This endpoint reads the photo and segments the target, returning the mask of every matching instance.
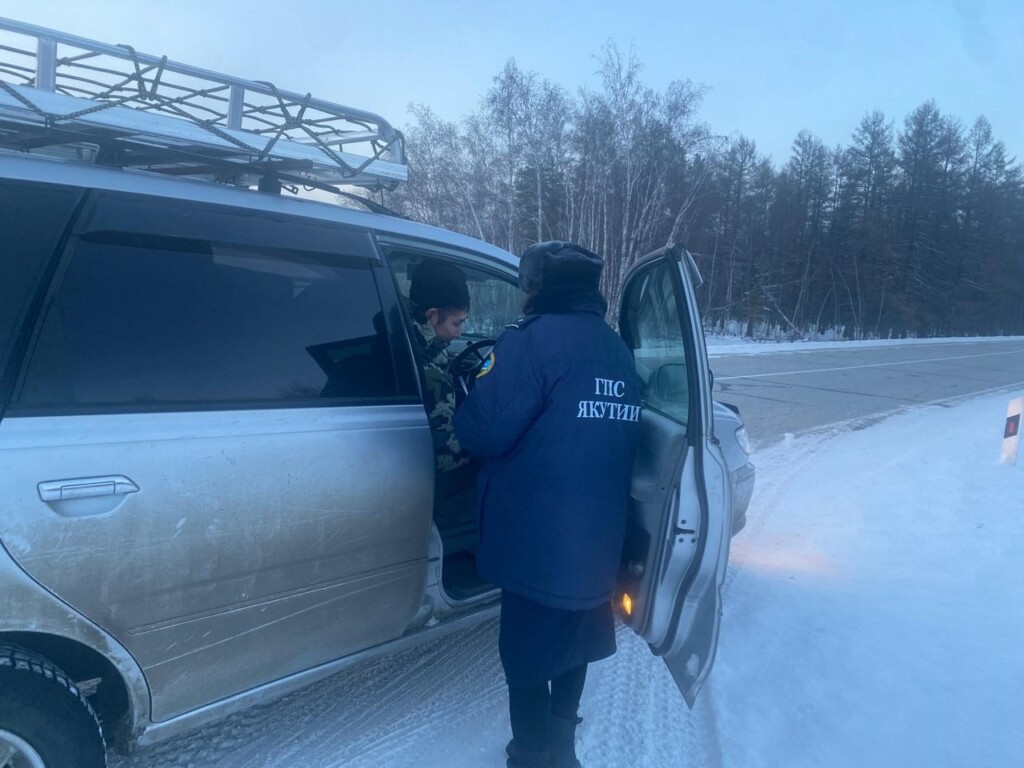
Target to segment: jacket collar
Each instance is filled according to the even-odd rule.
[[[596,314],[603,317],[607,311],[607,302],[597,290],[590,288],[581,289],[570,287],[562,288],[544,288],[535,296],[527,309],[531,314],[557,314],[575,312],[587,312]]]

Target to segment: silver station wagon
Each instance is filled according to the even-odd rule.
[[[423,404],[421,373],[404,299],[414,267],[426,257],[452,261],[468,276],[473,308],[453,366],[468,385],[497,334],[521,311],[514,255],[479,241],[393,216],[274,193],[294,183],[326,190],[339,183],[379,189],[404,179],[401,139],[380,117],[15,22],[0,22],[0,31],[27,38],[25,76],[0,91],[0,342],[0,767],[91,768],[105,764],[106,745],[145,745],[306,685],[355,663],[494,618],[500,594],[474,570],[476,527],[472,494],[446,495],[435,483],[432,441]],[[673,245],[639,262],[627,278],[617,320],[647,385],[618,604],[619,614],[665,663],[690,704],[714,658],[730,534],[740,527],[754,481],[739,416],[715,404],[695,295],[696,268],[685,249]],[[125,71],[120,91],[109,83],[91,94],[65,86],[69,68],[103,60],[95,69]],[[215,87],[222,84],[218,120],[179,113]],[[147,112],[134,109],[123,91],[150,90]],[[196,92],[158,97],[177,76]],[[328,136],[325,114],[349,126]],[[317,128],[295,135],[296,118]],[[279,128],[254,129],[254,116]],[[368,141],[372,149],[357,155],[356,140]]]

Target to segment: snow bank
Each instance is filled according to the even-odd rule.
[[[758,456],[759,485],[747,529],[734,540],[719,657],[702,703],[716,726],[724,766],[1019,766],[1024,749],[1024,607],[1024,466],[1006,467],[996,463],[1008,395],[987,396],[956,407],[927,406],[820,446],[821,437],[800,439]]]

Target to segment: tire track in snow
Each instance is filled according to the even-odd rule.
[[[843,423],[821,428],[789,441],[788,436],[783,443],[772,446],[765,454],[765,461],[757,460],[757,475],[754,494],[748,509],[746,527],[731,541],[729,562],[722,589],[722,604],[727,608],[726,596],[732,584],[744,568],[747,556],[764,537],[767,526],[792,482],[806,467],[825,444],[839,435],[854,428],[859,419],[851,423]]]
[[[346,766],[371,768],[453,764],[450,756],[433,754],[434,742],[439,733],[461,730],[464,724],[477,718],[481,712],[494,712],[499,719],[505,718],[506,701],[504,679],[497,653],[497,621],[492,621],[458,636],[435,656],[419,660],[422,671],[414,687],[405,676],[393,692],[391,712],[399,715],[372,737],[356,745],[357,751]]]
[[[180,768],[290,766],[317,768],[422,765],[423,751],[432,740],[423,734],[447,728],[475,711],[499,703],[504,708],[504,685],[497,654],[497,622],[491,621],[461,633],[356,667],[296,692],[276,702],[248,709],[193,733],[181,736],[127,758],[111,756],[110,768]]]
[[[584,721],[581,727],[578,753],[582,763],[589,768],[621,768],[625,766],[691,766],[703,768],[717,768],[719,761],[716,739],[708,738],[706,717],[699,710],[689,711],[667,669],[627,627],[620,625],[617,635],[619,650],[611,659],[592,665],[581,708]]]

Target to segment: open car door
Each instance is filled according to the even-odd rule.
[[[631,503],[617,605],[624,620],[665,662],[690,707],[712,664],[717,644],[721,609],[721,589],[727,564],[730,538],[730,500],[725,461],[713,432],[711,378],[694,290],[700,278],[689,252],[675,244],[647,256],[631,269],[624,284],[619,318],[620,332],[633,352],[637,370],[645,384],[640,445],[633,474]]]

